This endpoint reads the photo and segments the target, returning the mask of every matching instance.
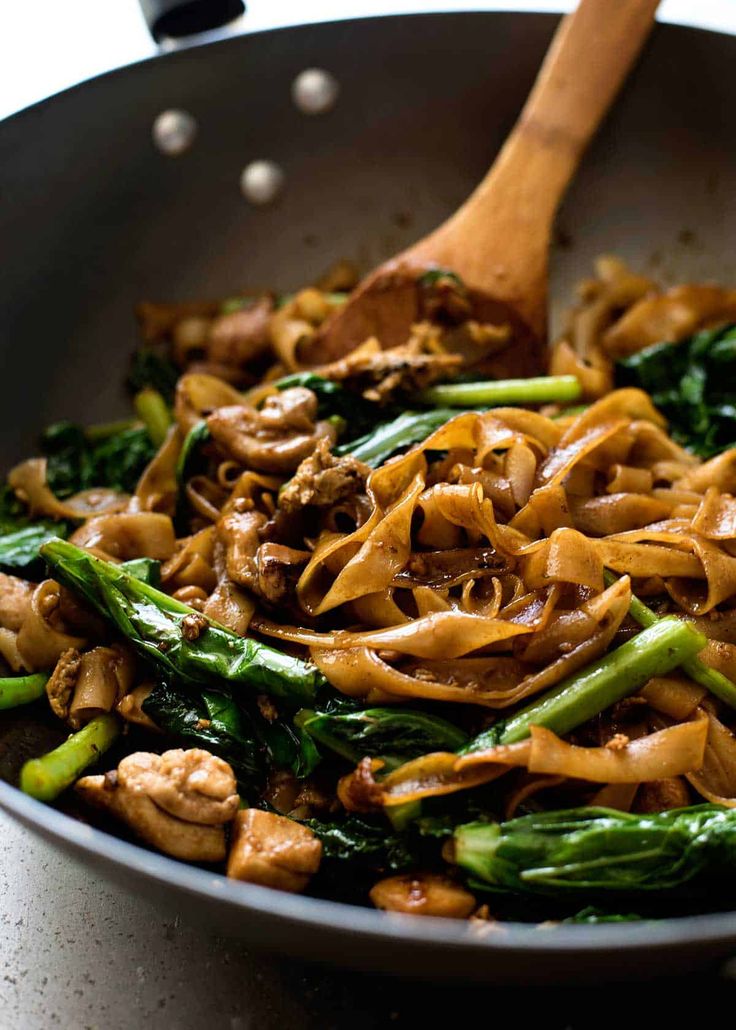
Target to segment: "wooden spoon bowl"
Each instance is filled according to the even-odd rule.
[[[554,219],[561,200],[587,146],[627,76],[653,26],[658,0],[581,0],[575,12],[562,19],[530,95],[513,130],[486,176],[463,205],[432,233],[374,270],[309,341],[304,358],[311,364],[339,359],[370,336],[376,336],[385,349],[405,342],[423,312],[421,276],[429,269],[447,269],[457,274],[465,285],[472,315],[477,322],[509,325],[509,345],[488,355],[482,366],[484,374],[500,377],[537,375],[545,366],[547,308],[548,255]]]

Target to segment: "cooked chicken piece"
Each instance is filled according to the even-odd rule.
[[[0,573],[0,627],[13,631],[19,630],[30,609],[32,596],[36,585],[14,576]]]
[[[415,915],[456,918],[468,918],[477,905],[475,897],[457,884],[442,876],[426,873],[393,876],[382,880],[375,884],[369,893],[371,900],[376,907],[384,910]]]
[[[69,648],[60,655],[55,667],[46,685],[46,691],[51,709],[56,716],[63,720],[67,719],[72,698],[76,684],[82,655],[76,648]]]
[[[286,485],[279,495],[279,508],[288,513],[294,513],[308,506],[326,508],[364,492],[367,478],[371,471],[368,466],[349,455],[338,457],[332,455],[327,439],[320,441],[312,454],[303,460],[292,478]]]
[[[279,604],[294,593],[297,580],[303,567],[309,559],[310,552],[291,548],[277,543],[267,542],[258,547],[256,562],[258,571],[257,592],[264,600],[272,604]]]
[[[117,767],[119,785],[136,793],[145,793],[157,806],[176,818],[205,825],[219,825],[233,818],[239,803],[234,775],[228,763],[203,749],[169,750],[162,755],[140,752],[125,757]]]
[[[227,875],[231,878],[298,893],[306,887],[311,876],[318,871],[322,853],[322,844],[309,828],[280,815],[251,808],[239,811],[235,817],[231,847],[228,858]]]
[[[147,843],[165,853],[182,860],[196,862],[219,862],[225,859],[226,853],[224,826],[199,825],[174,818],[160,809],[144,793],[136,794],[118,787],[116,772],[103,775],[87,776],[78,781],[75,789],[84,801],[109,813],[123,822]]]
[[[262,297],[249,307],[217,317],[210,325],[206,348],[206,354],[209,362],[222,364],[226,366],[245,366],[253,359],[261,355],[270,345],[269,325],[273,308],[273,302],[270,297]]]
[[[256,561],[256,554],[260,545],[259,531],[267,524],[267,517],[254,509],[241,512],[234,511],[222,517],[217,524],[218,537],[225,548],[225,563],[227,574],[230,580],[255,592],[257,588],[258,572]]]
[[[260,410],[244,405],[232,405],[218,408],[208,417],[207,422],[212,437],[222,448],[245,467],[261,471],[285,473],[295,470],[302,460],[312,452],[322,437],[334,442],[335,435],[334,427],[328,422],[316,422],[317,399],[311,391],[301,387],[294,387],[268,397]]]
[[[140,684],[122,698],[115,707],[115,711],[127,722],[141,726],[145,729],[158,732],[160,730],[155,723],[145,712],[142,707],[143,703],[153,690],[153,686],[150,682]]]
[[[340,801],[347,810],[362,812],[373,811],[381,806],[383,795],[380,785],[375,781],[374,773],[384,765],[381,761],[365,756],[351,773],[345,775],[338,781],[337,794]]]
[[[167,751],[162,756],[141,752],[126,756],[114,772],[80,779],[75,787],[83,799],[122,820],[146,842],[172,856],[189,861],[215,862],[223,860],[226,854],[224,824],[233,818],[239,804],[234,774],[227,763],[202,749]]]

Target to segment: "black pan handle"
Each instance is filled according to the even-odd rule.
[[[245,10],[245,3],[241,0],[139,0],[144,17],[153,37],[157,41],[167,38],[177,39],[219,28],[241,16]]]

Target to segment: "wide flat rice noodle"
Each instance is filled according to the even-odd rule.
[[[396,626],[357,632],[342,630],[322,633],[298,627],[282,626],[261,618],[254,621],[253,626],[266,635],[320,649],[373,648],[394,650],[404,654],[427,658],[456,658],[468,653],[531,631],[529,627],[499,619],[470,614],[457,610],[437,612]]]
[[[568,743],[546,728],[539,726],[531,726],[532,743],[528,765],[529,771],[605,783],[636,783],[656,780],[693,772],[703,765],[708,726],[705,720],[700,719],[673,726],[633,740],[620,749],[605,747],[582,747]]]
[[[703,723],[707,728],[707,736],[703,763],[699,769],[687,774],[687,779],[698,792],[708,801],[728,807],[736,807],[736,736],[705,706],[699,713]]]

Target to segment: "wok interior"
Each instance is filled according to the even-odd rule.
[[[4,231],[24,224],[5,296],[6,374],[27,386],[5,415],[2,456],[5,466],[30,446],[39,425],[63,415],[88,421],[109,415],[134,338],[131,310],[140,296],[184,299],[273,283],[287,289],[345,255],[368,267],[431,227],[464,196],[489,162],[514,118],[554,25],[551,18],[490,15],[426,17],[320,27],[272,35],[259,43],[247,38],[122,73],[18,117],[6,127],[11,200]],[[727,264],[729,147],[726,131],[727,85],[704,77],[685,86],[677,71],[685,62],[708,68],[731,52],[729,39],[664,28],[583,169],[563,212],[554,263],[553,296],[563,299],[594,253],[613,250],[666,281],[735,277]],[[290,107],[287,84],[306,54],[335,73],[344,89],[337,111],[323,120],[306,120]],[[163,158],[149,145],[149,123],[165,105],[190,109],[200,118],[200,139],[191,154],[177,162]],[[248,209],[236,189],[241,165],[255,156],[274,156],[287,171],[287,191],[278,206],[262,211]],[[450,31],[459,44],[456,59],[448,58],[444,45]],[[438,78],[437,60],[457,65]],[[12,145],[25,126],[29,143]]]

